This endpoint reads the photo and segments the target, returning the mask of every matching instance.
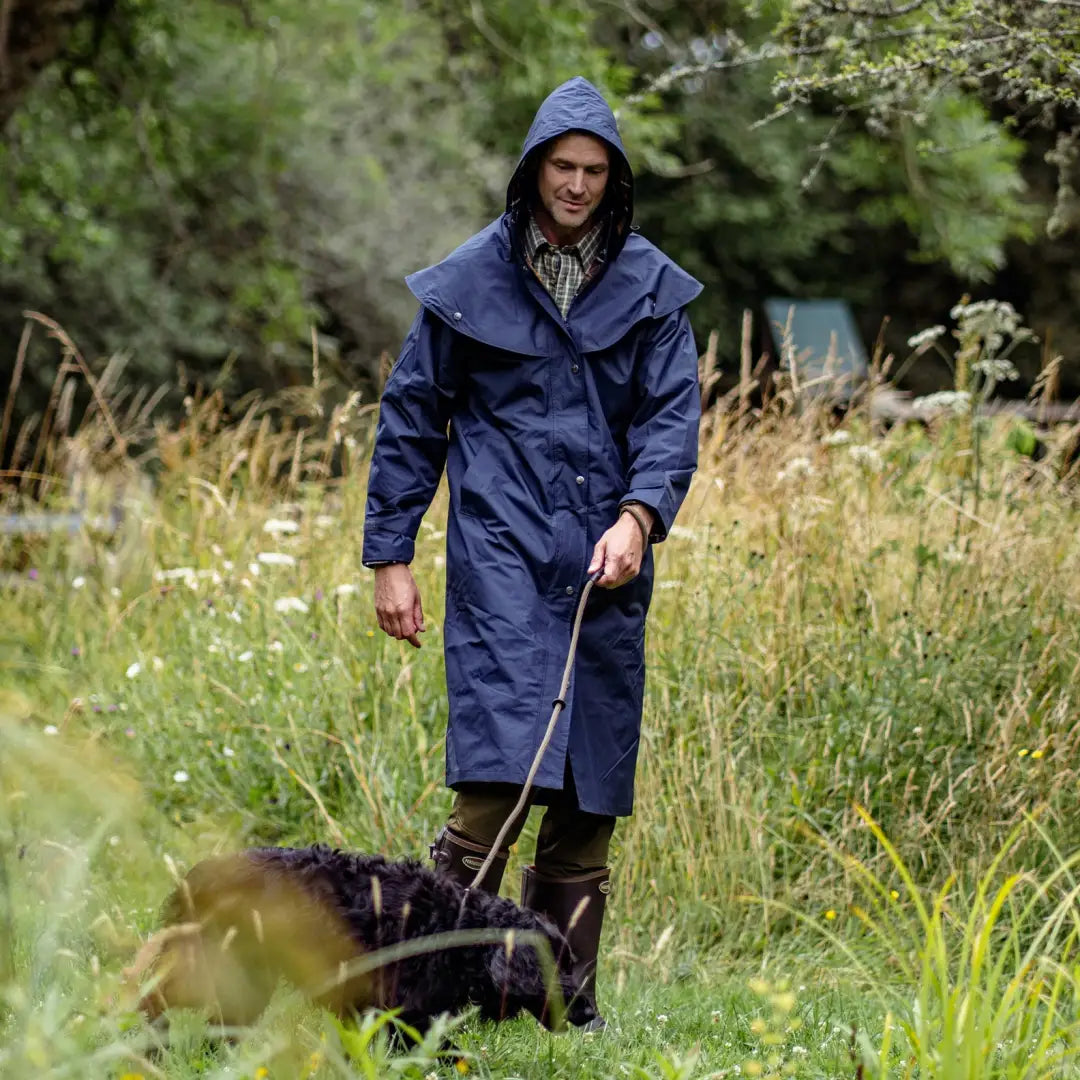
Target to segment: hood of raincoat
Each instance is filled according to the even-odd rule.
[[[576,76],[553,90],[539,108],[523,144],[522,153],[508,186],[506,207],[517,237],[537,194],[537,178],[540,161],[546,144],[570,132],[582,132],[600,138],[609,148],[609,177],[604,199],[597,213],[607,221],[605,244],[607,260],[613,259],[625,243],[633,218],[633,174],[611,109],[597,88],[582,76]]]
[[[611,170],[605,195],[607,227],[604,266],[593,285],[576,300],[563,326],[583,352],[598,352],[610,347],[642,319],[659,319],[685,306],[701,292],[701,284],[630,226],[633,210],[633,179],[612,111],[597,89],[583,77],[576,77],[556,88],[542,103],[526,136],[521,157],[508,186],[507,211],[438,263],[406,277],[406,283],[421,304],[461,334],[496,348],[523,355],[550,356],[558,324],[558,310],[537,302],[538,285],[520,246],[523,222],[536,196],[536,169],[543,146],[566,132],[583,131],[603,139],[611,149]],[[517,264],[518,272],[509,272],[508,264]]]

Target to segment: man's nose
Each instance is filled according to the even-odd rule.
[[[585,171],[582,169],[574,172],[571,179],[570,185],[572,193],[583,193],[585,190]]]

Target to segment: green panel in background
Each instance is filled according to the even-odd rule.
[[[868,358],[848,304],[841,300],[802,300],[791,298],[769,298],[764,302],[769,338],[783,367],[787,362],[783,347],[790,316],[790,342],[793,347],[798,383],[810,393],[830,392],[840,397],[849,397],[856,387],[867,378]],[[821,379],[826,371],[833,376],[832,380]]]

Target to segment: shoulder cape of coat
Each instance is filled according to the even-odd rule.
[[[536,116],[508,191],[507,212],[439,263],[406,279],[422,305],[383,394],[369,482],[363,562],[412,561],[416,533],[445,467],[449,490],[444,637],[448,695],[447,780],[452,787],[470,781],[523,782],[551,714],[568,648],[572,619],[594,545],[616,519],[620,501],[639,500],[655,511],[654,541],[662,541],[687,491],[696,462],[700,407],[696,348],[684,308],[700,291],[699,284],[644,238],[629,229],[633,185],[612,114],[599,93],[581,78],[553,91]],[[583,811],[620,816],[631,813],[644,684],[644,625],[653,584],[651,548],[636,579],[615,590],[593,590],[586,609],[570,695],[536,780],[540,788],[561,789],[569,766]],[[606,266],[573,302],[565,320],[526,262],[517,239],[536,156],[551,139],[574,129],[602,137],[611,149]]]

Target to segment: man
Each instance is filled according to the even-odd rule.
[[[406,279],[421,307],[383,393],[369,484],[362,561],[375,568],[375,607],[382,630],[417,647],[425,627],[421,599],[410,568],[418,526],[446,467],[449,490],[444,641],[448,693],[447,784],[456,791],[452,814],[431,850],[437,865],[468,886],[516,802],[557,698],[579,593],[589,573],[603,570],[584,614],[571,691],[537,775],[535,802],[547,805],[533,865],[523,872],[522,904],[548,913],[568,937],[581,973],[594,973],[609,878],[608,851],[616,817],[631,814],[644,685],[644,624],[652,588],[651,544],[664,540],[696,467],[699,404],[696,348],[684,309],[701,286],[631,228],[634,183],[612,112],[598,91],[580,76],[555,89],[536,114],[508,189],[506,213],[441,262]],[[503,849],[482,884],[497,893],[508,855]],[[519,819],[505,842],[513,843],[523,824]]]

